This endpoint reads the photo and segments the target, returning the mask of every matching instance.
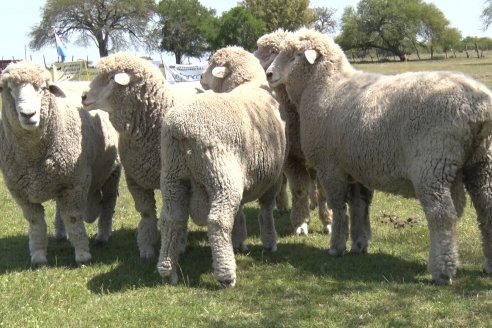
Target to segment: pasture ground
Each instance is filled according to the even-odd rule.
[[[123,179],[115,215],[113,235],[107,245],[101,248],[91,245],[93,260],[89,265],[75,267],[70,242],[56,242],[51,236],[48,248],[49,266],[34,271],[30,267],[26,220],[0,180],[0,283],[0,327],[246,327],[492,327],[492,277],[482,273],[483,256],[474,210],[469,200],[458,229],[459,233],[461,265],[453,284],[445,287],[432,285],[426,268],[428,253],[428,229],[421,209],[417,201],[377,192],[371,210],[372,240],[368,255],[333,258],[327,255],[329,236],[322,234],[316,211],[312,211],[311,234],[306,237],[292,236],[288,214],[275,214],[280,237],[277,254],[262,253],[257,222],[258,207],[253,202],[244,208],[248,221],[250,254],[236,256],[238,281],[236,289],[220,290],[212,274],[211,257],[205,229],[190,224],[189,248],[181,259],[180,283],[176,286],[161,285],[156,268],[156,259],[147,262],[139,258],[136,243],[138,216]],[[414,70],[453,70],[464,71],[492,87],[492,57],[487,58],[376,64],[356,64],[359,69],[376,72],[393,73]],[[54,205],[51,201],[45,205],[49,234],[53,235]],[[92,239],[96,232],[95,225],[86,225]]]

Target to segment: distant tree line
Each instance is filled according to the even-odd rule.
[[[484,50],[492,49],[492,38],[463,37],[458,29],[450,26],[450,22],[437,7],[422,0],[361,0],[355,8],[350,6],[345,8],[339,26],[334,18],[335,9],[323,7],[311,8],[309,0],[242,0],[234,7],[217,17],[215,10],[205,7],[197,0],[89,0],[47,0],[45,6],[41,8],[41,22],[33,27],[30,33],[32,49],[38,49],[54,42],[53,31],[55,27],[62,38],[67,39],[76,36],[76,43],[86,46],[92,43],[98,47],[100,56],[105,56],[112,52],[123,49],[144,47],[150,51],[164,51],[174,54],[176,63],[182,63],[185,58],[199,58],[226,45],[239,45],[250,51],[256,49],[256,40],[262,35],[280,28],[294,30],[303,27],[311,27],[323,32],[334,33],[338,27],[340,31],[336,40],[346,52],[355,57],[372,57],[379,60],[393,56],[403,61],[412,54],[420,58],[422,52],[429,53],[432,59],[437,52],[454,55],[457,51],[466,52],[467,56],[481,56]],[[492,22],[492,0],[486,0],[481,18],[486,30]]]

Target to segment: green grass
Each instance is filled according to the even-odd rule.
[[[221,290],[212,275],[211,256],[205,229],[190,225],[189,248],[181,260],[180,283],[176,286],[161,285],[155,260],[146,261],[139,259],[136,241],[137,213],[123,180],[116,210],[113,235],[107,245],[101,248],[91,245],[93,262],[81,267],[74,267],[73,251],[68,242],[57,242],[50,237],[48,249],[49,267],[31,271],[28,247],[27,225],[18,206],[13,201],[1,180],[0,183],[0,319],[0,327],[241,327],[492,327],[492,278],[482,273],[483,259],[474,211],[469,202],[459,226],[460,254],[462,264],[452,286],[433,286],[426,268],[428,252],[428,231],[421,207],[413,200],[376,192],[371,210],[373,236],[368,255],[333,258],[326,253],[330,237],[323,234],[315,212],[311,212],[311,234],[307,237],[292,236],[288,214],[275,214],[280,237],[277,254],[262,253],[257,221],[258,207],[253,202],[245,208],[248,223],[250,254],[236,256],[238,281],[235,289]],[[356,65],[360,69],[386,73],[412,70],[449,69],[466,71],[491,86],[484,75],[489,71],[492,59],[478,59]],[[48,202],[46,209],[49,232],[53,236],[54,205]],[[410,218],[418,223],[398,228],[389,221],[389,216],[402,223]],[[92,239],[96,232],[95,225],[86,225]]]

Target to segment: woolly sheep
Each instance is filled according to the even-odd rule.
[[[127,53],[122,52],[102,58],[97,67],[98,73],[90,84],[89,90],[82,95],[82,103],[88,108],[96,107],[108,111],[110,120],[119,134],[119,150],[129,191],[134,199],[136,210],[140,213],[141,219],[138,227],[137,240],[140,256],[147,259],[154,257],[154,246],[158,241],[159,236],[157,225],[156,203],[154,196],[154,190],[159,189],[160,173],[160,138],[161,122],[167,110],[186,96],[180,92],[174,90],[165,79],[159,68],[148,61]],[[187,99],[192,95],[191,91],[186,95]]]
[[[193,101],[172,108],[165,117],[162,130],[162,158],[161,189],[165,202],[161,213],[161,250],[157,268],[164,281],[168,281],[173,284],[177,283],[178,251],[180,247],[178,241],[183,239],[189,214],[198,225],[207,225],[209,240],[212,250],[214,275],[223,287],[234,287],[236,280],[236,267],[233,250],[234,230],[245,233],[244,229],[234,227],[244,223],[243,204],[258,199],[260,204],[259,216],[261,240],[265,249],[275,251],[277,239],[273,216],[275,198],[281,182],[280,178],[285,155],[285,137],[284,126],[278,112],[278,104],[271,94],[266,82],[265,73],[253,55],[238,47],[228,47],[217,51],[212,57],[209,66],[203,74],[202,85],[220,93],[208,92],[196,96]]]
[[[316,183],[311,176],[316,174],[309,171],[300,144],[299,117],[296,106],[290,101],[283,85],[272,88],[280,105],[280,111],[282,117],[286,123],[287,153],[286,162],[284,171],[288,179],[292,197],[292,208],[290,218],[296,234],[308,234],[308,223],[310,219],[309,196],[310,196],[312,205],[318,204],[319,213],[319,218],[322,224],[324,232],[329,233],[331,230],[331,213],[327,207],[326,203],[323,199],[323,192],[318,196],[318,191],[316,187]],[[280,29],[259,38],[257,42],[257,49],[254,54],[259,60],[262,67],[266,70],[278,54],[280,44],[290,32]],[[319,196],[322,200],[317,202]]]
[[[355,70],[349,63],[341,49],[329,38],[311,30],[303,30],[287,37],[281,46],[281,51],[267,71],[268,82],[273,86],[285,84],[288,95],[298,106],[300,116],[301,144],[307,159],[314,167],[327,193],[334,220],[330,249],[331,255],[343,255],[346,243],[345,200],[352,181],[359,182],[359,191],[354,195],[360,220],[368,221],[368,209],[372,194],[367,188],[418,198],[426,215],[430,236],[429,271],[437,284],[450,284],[458,266],[456,224],[463,211],[465,201],[464,186],[468,190],[477,213],[485,259],[485,271],[492,274],[492,93],[483,85],[460,73],[448,72],[414,72],[389,76],[365,73]],[[364,236],[368,223],[362,222],[366,227],[352,236],[352,249],[365,249],[368,243]]]
[[[95,242],[100,243],[106,242],[112,231],[112,218],[118,192],[118,183],[121,169],[117,151],[117,135],[109,121],[107,114],[101,111],[87,112],[73,107],[63,99],[64,93],[58,86],[50,82],[49,72],[40,66],[30,62],[19,62],[8,66],[3,72],[0,79],[0,88],[2,96],[2,120],[0,126],[0,167],[3,173],[5,182],[13,197],[20,206],[29,224],[29,245],[32,265],[35,267],[47,264],[47,231],[42,202],[52,199],[56,201],[57,215],[62,219],[69,238],[75,249],[75,259],[78,264],[91,260],[88,238],[86,234],[83,221],[92,222],[99,217],[99,227]],[[58,226],[56,234],[64,234]]]

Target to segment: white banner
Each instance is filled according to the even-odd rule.
[[[171,84],[181,82],[187,82],[200,81],[200,77],[202,73],[206,68],[208,66],[208,62],[202,62],[197,64],[189,65],[180,64],[164,65],[165,69],[165,74],[167,81],[171,83]]]
[[[82,72],[83,62],[81,61],[77,61],[75,62],[54,63],[52,66],[52,77],[55,82],[59,81],[70,80],[79,80]]]

